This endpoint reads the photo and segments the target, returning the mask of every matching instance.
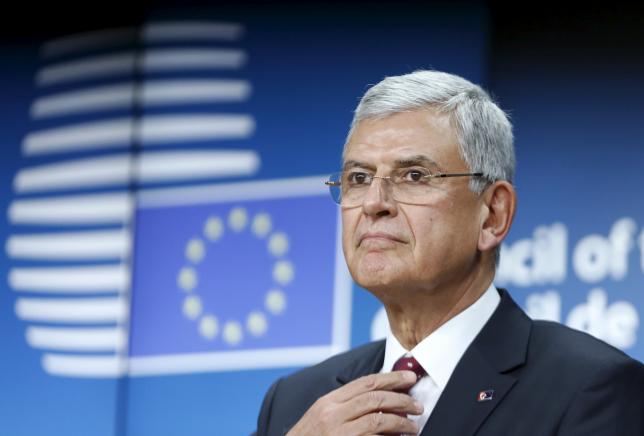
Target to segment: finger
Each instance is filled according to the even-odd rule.
[[[385,433],[408,434],[418,434],[419,428],[417,424],[409,419],[392,414],[386,413],[372,413],[359,418],[346,424],[342,429],[341,434],[362,435],[369,435]]]
[[[407,394],[398,393],[387,391],[370,391],[359,395],[348,401],[343,404],[342,411],[344,421],[348,421],[353,420],[370,413],[385,412],[389,412],[419,415],[423,413],[423,405]]]
[[[417,377],[415,373],[411,371],[394,371],[389,373],[383,373],[373,374],[356,379],[329,394],[329,399],[335,402],[345,402],[363,393],[371,391],[382,390],[390,391],[409,388],[417,382]]]

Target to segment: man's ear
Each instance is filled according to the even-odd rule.
[[[482,207],[484,208],[482,216],[481,230],[479,234],[478,247],[479,251],[490,251],[499,246],[509,231],[515,213],[516,203],[516,194],[512,185],[506,181],[497,181],[488,187],[482,195],[483,202]]]

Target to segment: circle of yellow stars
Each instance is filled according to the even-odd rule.
[[[248,211],[242,207],[232,208],[225,220],[217,215],[211,215],[206,219],[201,236],[191,238],[185,245],[185,257],[189,264],[180,269],[177,278],[177,284],[184,294],[182,309],[183,315],[197,324],[199,334],[206,340],[214,340],[219,337],[230,346],[235,346],[242,342],[246,334],[256,337],[262,337],[268,330],[268,319],[267,314],[280,315],[287,309],[287,297],[283,289],[294,279],[294,268],[292,263],[284,258],[290,250],[289,238],[284,232],[274,231],[271,217],[268,213],[260,212],[249,218]],[[199,282],[196,267],[205,257],[208,243],[217,243],[227,231],[237,235],[249,230],[257,239],[265,241],[267,250],[275,259],[272,270],[273,286],[264,295],[263,307],[251,310],[243,320],[230,319],[223,322],[214,314],[205,310],[201,298],[196,291]]]

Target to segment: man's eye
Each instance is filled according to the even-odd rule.
[[[429,172],[417,169],[408,170],[403,173],[402,180],[406,182],[426,182]]]
[[[368,183],[369,179],[369,177],[368,173],[364,172],[351,172],[347,174],[347,182],[351,185],[359,185]]]

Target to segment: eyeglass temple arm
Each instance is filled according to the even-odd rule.
[[[429,177],[442,178],[451,177],[455,177],[474,176],[479,177],[483,176],[483,172],[478,172],[476,173],[449,173],[445,174],[443,173],[439,173],[434,175],[430,175]]]

